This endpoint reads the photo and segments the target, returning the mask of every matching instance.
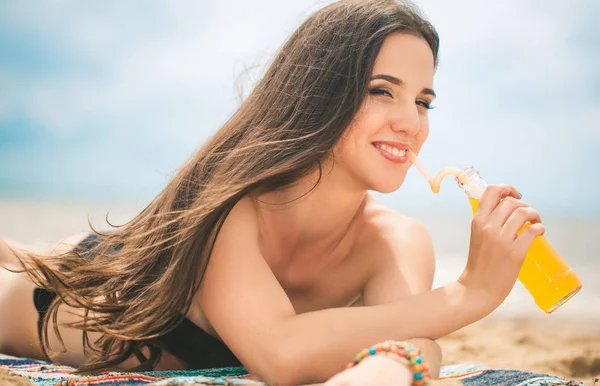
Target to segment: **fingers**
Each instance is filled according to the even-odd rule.
[[[502,236],[513,240],[517,238],[517,232],[526,225],[527,221],[528,222],[534,225],[540,225],[534,229],[534,233],[538,232],[541,225],[541,231],[543,227],[539,213],[531,207],[517,207],[511,214],[502,228],[501,232]]]
[[[492,212],[490,215],[490,222],[498,227],[502,227],[506,222],[511,215],[519,208],[528,206],[526,203],[511,196],[504,198]]]
[[[535,238],[544,234],[546,229],[542,223],[535,223],[525,229],[517,238],[514,243],[516,248],[523,250],[528,250]]]
[[[512,197],[519,199],[521,196],[517,190],[512,186],[504,184],[497,185],[488,185],[485,190],[480,200],[476,214],[480,216],[487,216],[491,214],[495,208],[499,205],[500,201],[506,197]]]

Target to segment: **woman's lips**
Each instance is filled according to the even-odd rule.
[[[408,162],[408,157],[405,149],[401,149],[380,143],[376,142],[372,144],[379,152],[382,156],[394,163],[404,163]]]

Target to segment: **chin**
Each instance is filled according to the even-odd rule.
[[[405,179],[406,175],[404,172],[401,176],[398,176],[394,179],[386,178],[382,178],[376,181],[371,181],[370,188],[369,190],[375,191],[381,193],[390,193],[394,192],[399,189],[402,185]]]

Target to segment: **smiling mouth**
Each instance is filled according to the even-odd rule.
[[[405,157],[406,153],[406,149],[398,149],[398,148],[381,143],[373,143],[373,144],[376,148],[385,152],[389,154],[390,155],[397,157]]]

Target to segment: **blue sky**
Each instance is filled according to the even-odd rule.
[[[150,200],[164,185],[172,173],[237,107],[236,80],[248,90],[254,77],[276,49],[309,14],[329,2],[258,0],[252,1],[107,1],[99,2],[55,1],[40,2],[0,0],[0,196],[48,200]],[[600,29],[600,2],[593,0],[507,0],[499,2],[471,0],[422,0],[416,2],[437,28],[441,38],[440,63],[434,84],[438,97],[431,115],[431,133],[420,158],[432,172],[447,166],[475,165],[489,182],[514,183],[531,205],[543,211],[600,219]],[[447,180],[439,196],[433,196],[418,173],[412,170],[401,190],[381,198],[396,208],[440,210],[458,206],[464,196]]]

